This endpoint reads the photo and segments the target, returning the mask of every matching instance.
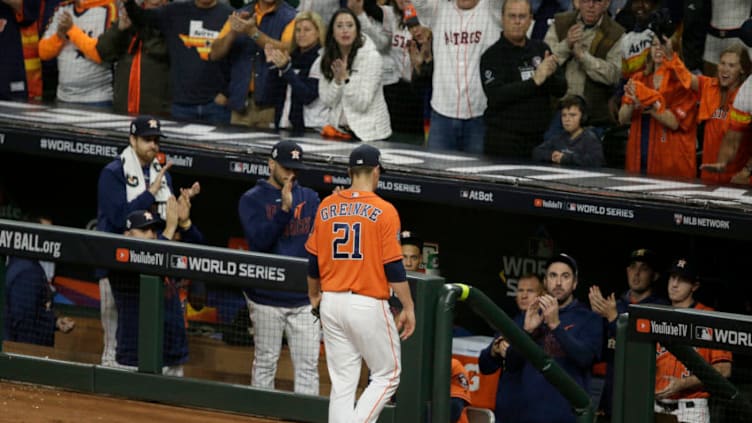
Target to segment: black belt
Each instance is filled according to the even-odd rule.
[[[680,408],[680,401],[674,402],[656,401],[658,405],[668,411],[674,411]],[[687,408],[694,408],[696,404],[692,401],[683,401],[684,407]]]
[[[707,28],[707,33],[713,36],[720,38],[741,38],[741,28],[731,29],[727,29],[723,30],[712,27]]]

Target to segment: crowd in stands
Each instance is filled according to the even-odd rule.
[[[752,5],[749,1],[597,0],[373,0],[308,1],[258,0],[235,9],[224,0],[51,0],[1,0],[0,17],[5,23],[0,38],[4,51],[0,76],[0,99],[52,103],[69,107],[94,107],[123,114],[153,114],[176,119],[268,129],[286,129],[297,135],[309,131],[337,140],[411,140],[435,149],[585,167],[609,166],[640,174],[704,179],[707,183],[749,183],[752,160],[747,138],[752,109],[746,80],[751,68],[749,51],[752,40]],[[575,98],[580,115],[574,122],[564,114]]]

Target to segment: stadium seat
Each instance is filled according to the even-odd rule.
[[[488,409],[484,408],[474,407],[471,406],[466,408],[469,423],[495,423],[495,417],[492,411]]]

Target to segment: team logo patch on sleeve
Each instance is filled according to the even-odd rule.
[[[461,373],[457,375],[457,378],[460,385],[464,389],[469,389],[469,383],[467,379],[464,374]]]
[[[484,84],[487,84],[492,82],[496,79],[495,78],[493,71],[489,69],[486,69],[484,73]]]

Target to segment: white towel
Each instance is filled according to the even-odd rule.
[[[131,146],[129,146],[123,150],[120,156],[123,166],[124,173],[126,180],[126,191],[127,201],[130,202],[148,189],[145,183],[145,179],[141,165],[139,160]],[[157,205],[157,211],[162,219],[166,220],[166,203],[168,199],[172,194],[166,178],[162,178],[160,187],[155,196],[155,201]],[[150,178],[153,180],[158,174],[162,167],[155,158],[150,167]]]

